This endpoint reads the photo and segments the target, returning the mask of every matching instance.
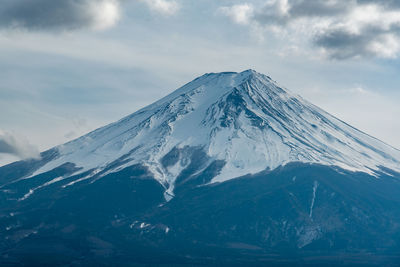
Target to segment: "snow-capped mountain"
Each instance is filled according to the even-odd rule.
[[[400,171],[400,152],[386,144],[357,130],[281,87],[269,77],[251,70],[238,73],[229,72],[206,74],[185,85],[159,101],[140,110],[116,122],[94,131],[76,140],[57,147],[58,156],[35,172],[30,177],[49,171],[66,163],[73,163],[79,169],[69,175],[75,175],[91,170],[89,174],[77,181],[71,181],[70,185],[91,177],[106,169],[98,178],[136,164],[143,164],[148,167],[158,181],[168,189],[168,194],[172,196],[175,180],[190,163],[190,153],[182,153],[177,160],[167,166],[162,165],[163,158],[175,149],[198,148],[203,149],[208,159],[198,171],[204,170],[215,160],[221,160],[225,162],[220,171],[212,178],[211,183],[224,181],[248,174],[254,174],[267,169],[272,169],[290,162],[304,162],[338,166],[345,169],[370,173],[383,167]],[[114,164],[123,157],[122,163]]]
[[[350,126],[310,103],[280,87],[271,78],[251,70],[238,73],[229,72],[205,74],[158,101],[120,120],[70,142],[41,153],[42,158],[16,162],[0,168],[0,266],[66,266],[75,265],[92,266],[161,265],[245,265],[279,266],[308,265],[316,266],[359,265],[397,266],[400,261],[400,151]]]

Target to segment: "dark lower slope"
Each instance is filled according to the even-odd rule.
[[[275,170],[218,184],[195,186],[202,174],[178,186],[176,196],[168,203],[163,198],[164,189],[142,166],[134,166],[96,180],[96,176],[62,189],[75,177],[60,181],[38,189],[26,199],[18,201],[31,189],[69,171],[74,167],[67,165],[29,180],[25,180],[2,187],[0,194],[0,264],[25,265],[67,264],[78,265],[175,264],[257,264],[264,265],[268,263],[287,265],[297,264],[368,265],[400,265],[400,175],[395,173],[391,176],[383,173],[377,178],[363,173],[353,173],[341,169],[324,166],[294,163]]]

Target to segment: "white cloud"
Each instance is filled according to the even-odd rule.
[[[176,1],[172,0],[140,0],[146,3],[150,9],[156,12],[167,16],[174,15],[180,8],[180,6]]]
[[[381,57],[386,58],[395,58],[398,56],[400,49],[400,38],[393,34],[382,34],[379,39],[378,37],[377,39],[370,42],[368,46],[368,50],[375,54],[379,54]]]
[[[304,49],[310,49],[309,43],[321,49],[322,52],[332,58],[339,59],[370,57],[394,58],[399,56],[400,52],[400,5],[390,0],[379,1],[361,0],[333,0],[329,1],[321,0],[272,0],[263,5],[258,6],[245,3],[220,8],[223,14],[227,16],[235,23],[249,26],[253,32],[257,30],[258,34],[265,35],[273,33],[291,45],[308,44]]]
[[[221,13],[222,13],[231,18],[235,23],[240,24],[246,25],[250,23],[252,16],[253,18],[254,9],[253,5],[245,3],[245,4],[234,5],[230,7],[221,7],[220,9]]]
[[[97,3],[95,2],[89,2],[89,9],[88,9],[91,14],[93,18],[91,27],[96,30],[103,30],[111,27],[115,25],[118,21],[120,17],[120,10],[119,3],[115,0],[103,0]]]
[[[40,158],[40,154],[37,148],[29,143],[26,139],[20,136],[6,132],[0,130],[0,154],[5,154],[17,157],[20,159],[24,159],[33,158],[38,159]]]

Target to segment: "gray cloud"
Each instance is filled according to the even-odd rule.
[[[30,30],[48,30],[46,31],[73,30],[84,28],[103,29],[113,26],[119,18],[119,6],[117,0],[31,0],[3,0],[0,7],[0,27],[7,28],[22,28]]]
[[[337,29],[328,31],[316,36],[313,43],[317,46],[322,47],[328,50],[331,58],[339,59],[343,59],[355,57],[360,56],[370,56],[371,54],[366,47],[366,45],[371,37],[367,34],[359,35],[347,32],[345,29]]]
[[[378,1],[374,0],[303,0],[275,0],[260,9],[254,13],[254,19],[262,23],[272,23],[279,24],[301,18],[311,18],[316,17],[325,18],[342,16],[348,14],[353,10],[358,7],[371,4],[378,5],[387,10],[398,9],[400,8],[400,1],[396,0],[382,0]],[[288,12],[282,12],[285,7]]]
[[[33,31],[71,31],[86,28],[97,30],[101,30],[109,28],[115,25],[120,17],[120,4],[128,0],[2,0],[0,7],[0,28],[21,29],[25,29]],[[179,10],[180,6],[175,0],[135,0],[145,3],[148,8],[159,14],[168,16],[173,15]]]
[[[327,50],[331,58],[338,59],[343,59],[359,57],[369,57],[378,56],[384,53],[388,53],[387,57],[400,48],[399,39],[399,26],[395,25],[385,29],[372,25],[367,25],[360,33],[354,33],[350,32],[345,28],[330,29],[315,36],[313,41],[315,45],[323,48]]]
[[[339,59],[345,59],[359,57],[380,57],[393,58],[398,56],[400,52],[400,0],[383,0],[379,1],[373,0],[272,0],[263,6],[259,7],[253,5],[245,7],[252,12],[243,13],[244,5],[236,5],[228,9],[224,6],[224,14],[230,16],[236,23],[238,17],[248,25],[258,28],[263,28],[273,27],[287,32],[287,36],[303,38],[308,38],[312,45],[323,50],[330,58]]]
[[[379,4],[386,7],[387,8],[400,8],[400,2],[397,0],[378,0],[380,1],[374,0],[357,0],[357,3],[360,4]]]
[[[9,133],[0,131],[0,153],[5,154],[7,154],[15,156],[21,159],[36,158],[36,159],[40,158],[40,154],[37,148],[32,145],[26,140],[24,138],[18,137]]]
[[[268,4],[258,11],[254,13],[254,19],[259,22],[263,24],[275,24],[282,25],[286,24],[295,19],[301,18],[318,17],[325,17],[334,16],[348,12],[351,8],[351,1],[338,1],[333,3],[325,0],[297,0],[281,1],[277,0],[272,4]]]
[[[291,16],[296,17],[310,16],[323,17],[330,16],[334,16],[348,12],[351,6],[351,1],[333,1],[335,2],[323,0],[308,0],[306,1],[297,1],[291,6],[290,11]]]

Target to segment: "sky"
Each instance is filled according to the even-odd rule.
[[[38,158],[40,152],[78,137],[90,131],[119,119],[155,101],[204,73],[252,69],[270,76],[282,86],[299,95],[359,129],[395,147],[400,149],[400,1],[394,0],[145,0],[3,0],[0,9],[0,166],[19,159]]]

